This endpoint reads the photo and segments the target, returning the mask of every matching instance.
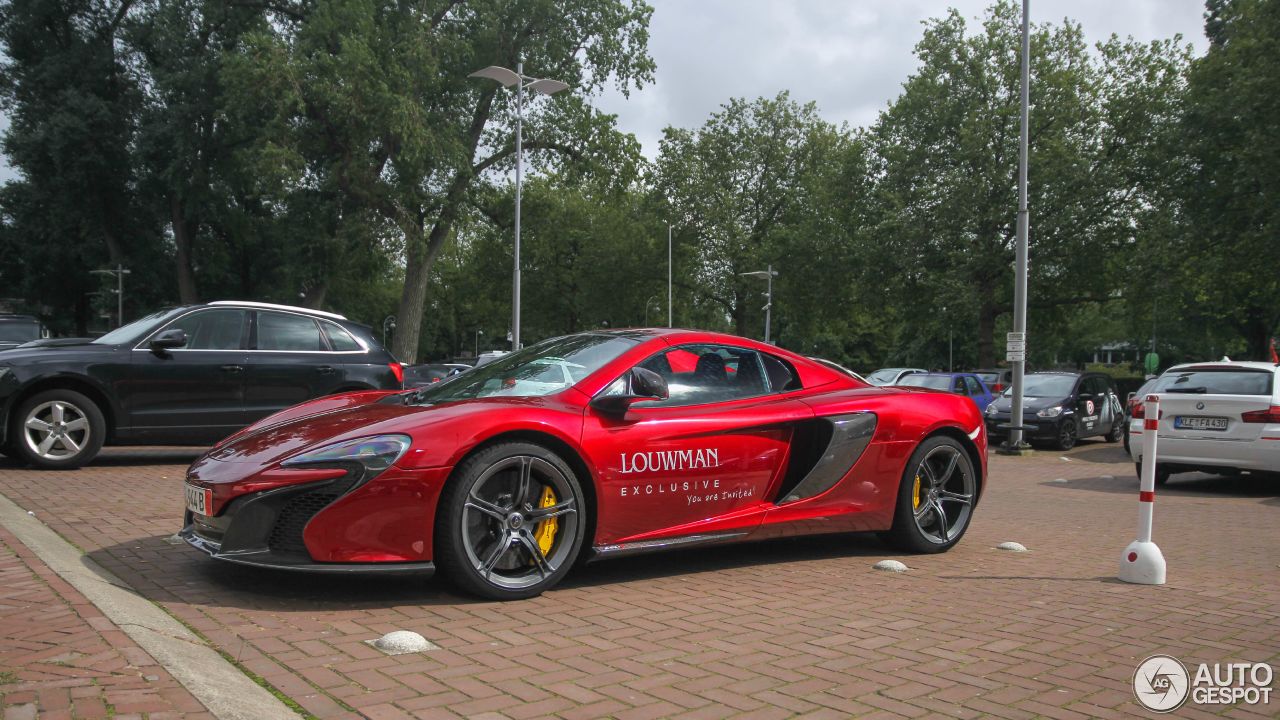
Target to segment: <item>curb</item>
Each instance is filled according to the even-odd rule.
[[[215,649],[145,597],[81,552],[35,517],[28,514],[4,495],[0,493],[0,523],[58,575],[82,594],[185,687],[219,720],[298,720],[298,714],[222,657]]]

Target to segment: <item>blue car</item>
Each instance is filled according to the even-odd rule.
[[[980,377],[973,373],[919,373],[906,376],[899,381],[898,385],[930,388],[967,396],[975,405],[979,412],[985,412],[986,408],[994,399],[994,395]]]

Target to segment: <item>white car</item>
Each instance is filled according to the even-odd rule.
[[[883,368],[875,371],[866,377],[867,382],[879,386],[886,386],[899,384],[902,378],[908,375],[927,372],[926,370],[918,368]]]
[[[1195,363],[1176,366],[1163,373],[1149,393],[1159,394],[1160,415],[1158,431],[1156,482],[1162,484],[1174,473],[1200,471],[1218,474],[1235,474],[1241,472],[1280,472],[1280,367],[1272,363],[1224,360],[1220,362]],[[1140,397],[1129,427],[1131,456],[1141,473],[1145,409]]]

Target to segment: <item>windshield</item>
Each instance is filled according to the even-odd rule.
[[[1179,393],[1270,396],[1272,392],[1272,383],[1273,373],[1268,371],[1227,369],[1171,371],[1160,378],[1150,392],[1165,393]]]
[[[40,338],[40,327],[38,323],[27,321],[9,322],[0,323],[0,342],[11,342],[23,343]]]
[[[1070,395],[1075,385],[1077,377],[1073,375],[1042,375],[1032,374],[1025,377],[1023,393],[1025,397],[1064,398]],[[1003,393],[1003,397],[1011,397],[1013,390],[1012,386]]]
[[[409,402],[414,403],[436,403],[490,397],[533,397],[549,395],[575,384],[638,343],[635,339],[601,334],[579,334],[547,340],[507,355],[488,364],[420,390]]]
[[[96,344],[113,345],[128,343],[139,340],[157,326],[161,321],[182,310],[181,308],[172,308],[153,313],[107,333],[91,342]]]
[[[903,378],[898,384],[902,386],[913,386],[929,388],[947,391],[951,388],[951,376],[913,374]]]
[[[995,372],[979,372],[975,374],[987,385],[991,385],[997,383],[999,379],[999,373]]]

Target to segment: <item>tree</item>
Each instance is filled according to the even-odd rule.
[[[575,90],[528,110],[525,147],[534,153],[550,150],[586,158],[608,153],[583,146],[618,145],[611,118],[593,111],[581,98],[611,79],[624,88],[649,80],[653,66],[645,51],[650,9],[641,3],[618,0],[434,1],[421,4],[340,0],[316,5],[298,4],[276,26],[282,31],[258,33],[228,66],[228,80],[240,92],[242,106],[271,108],[271,120],[257,152],[274,167],[277,194],[309,190],[334,199],[339,227],[370,222],[365,209],[403,238],[405,270],[393,352],[407,360],[416,359],[432,267],[463,217],[476,180],[508,168],[514,151],[506,129],[513,126],[514,97],[490,83],[466,78],[469,73],[490,63],[512,66],[523,56],[527,73],[569,81]]]
[[[1194,63],[1189,74],[1187,111],[1183,128],[1188,164],[1177,198],[1185,212],[1184,232],[1169,248],[1181,262],[1178,280],[1191,290],[1188,307],[1234,329],[1245,339],[1249,358],[1267,359],[1267,343],[1280,327],[1280,215],[1280,107],[1280,3],[1268,0],[1210,0],[1207,4],[1206,29],[1210,42],[1208,52]]]
[[[1012,310],[1019,92],[1020,14],[1014,4],[1003,0],[990,9],[979,33],[969,34],[958,11],[928,23],[916,51],[922,65],[872,130],[878,203],[884,213],[876,243],[889,270],[898,277],[896,299],[908,313],[924,317],[941,305],[976,320],[977,360],[983,367],[994,363],[996,319]],[[1115,41],[1099,49],[1105,61],[1094,60],[1085,48],[1079,26],[1068,22],[1032,28],[1030,163],[1031,248],[1029,308],[1036,314],[1029,325],[1042,331],[1065,306],[1111,301],[1120,268],[1110,259],[1134,241],[1134,217],[1152,201],[1144,192],[1143,173],[1152,171],[1142,158],[1144,122],[1158,119],[1134,82],[1174,72],[1185,53],[1170,43],[1143,46]],[[1108,74],[1107,67],[1129,64],[1138,72]]]

